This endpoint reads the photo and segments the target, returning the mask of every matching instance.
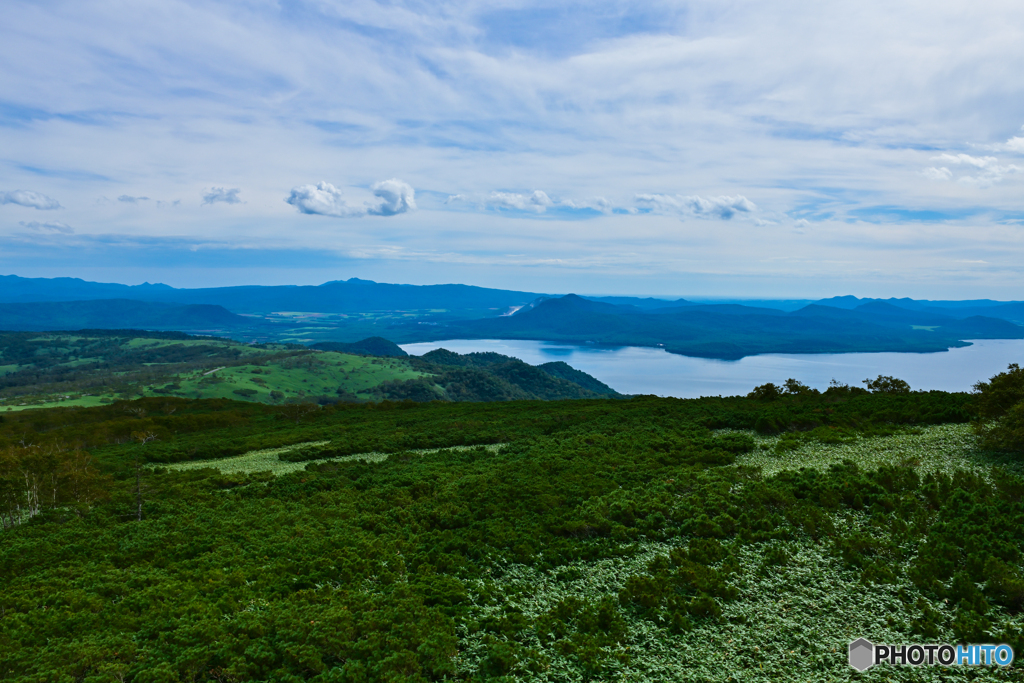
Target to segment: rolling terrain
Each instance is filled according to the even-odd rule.
[[[324,344],[328,349],[275,344],[255,346],[214,337],[193,337],[179,333],[150,333],[134,330],[63,333],[0,333],[0,409],[10,411],[56,403],[67,406],[94,406],[120,399],[155,396],[201,399],[229,399],[278,404],[314,402],[404,400],[476,401],[587,398],[618,395],[603,383],[560,362],[534,367],[513,358],[493,354],[485,360],[440,351],[415,359],[387,340],[373,337],[354,344]]]

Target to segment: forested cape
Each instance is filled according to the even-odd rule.
[[[549,402],[305,404],[282,405],[156,397],[87,408],[57,408],[8,413],[0,424],[0,679],[29,681],[153,681],[718,680],[847,679],[845,628],[866,628],[887,642],[1009,642],[1022,653],[1024,483],[1016,473],[1024,444],[1013,440],[1015,415],[1023,398],[1019,368],[1012,367],[971,394],[914,391],[894,378],[818,392],[795,381],[759,387],[748,397],[685,400],[642,397]],[[927,469],[923,450],[870,468],[853,460],[768,474],[754,465],[823,451],[903,453],[901,444],[940,435],[942,445],[981,415],[986,439],[1002,433],[1001,454],[972,451],[952,466]],[[883,672],[904,681],[913,669]],[[220,471],[227,462],[255,464]]]

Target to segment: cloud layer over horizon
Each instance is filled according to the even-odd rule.
[[[317,253],[378,280],[409,278],[507,286],[524,278],[567,283],[572,291],[654,291],[672,284],[760,277],[782,292],[847,293],[848,282],[888,283],[893,295],[941,285],[975,296],[996,296],[1019,283],[1024,259],[1024,99],[1024,4],[1002,0],[967,9],[951,0],[888,3],[881,0],[692,2],[449,2],[305,0],[224,4],[210,0],[155,0],[145,5],[9,0],[0,34],[0,245],[0,267],[13,272],[27,262],[21,250],[33,248],[40,272],[66,273],[54,250],[82,246],[117,279],[116,250],[145,249],[148,244],[189,245],[180,268],[219,281],[258,267],[271,270],[281,249]],[[32,221],[35,211],[58,211],[62,221]]]

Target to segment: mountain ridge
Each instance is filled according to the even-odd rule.
[[[758,307],[723,300],[714,303],[631,297],[556,296],[462,285],[398,285],[353,278],[315,285],[245,286],[220,288],[176,289],[163,284],[113,285],[71,278],[41,279],[0,276],[0,330],[71,330],[85,328],[170,330],[227,336],[245,341],[311,345],[351,343],[373,337],[396,344],[464,338],[528,339],[623,346],[654,346],[684,355],[729,359],[764,353],[933,352],[967,344],[970,339],[1024,339],[1024,303],[977,300],[962,302],[920,301],[909,299],[863,299],[850,295],[815,301],[791,311],[797,300],[787,300],[782,308],[769,307],[766,300],[752,300]],[[87,298],[27,302],[6,300],[74,294]]]

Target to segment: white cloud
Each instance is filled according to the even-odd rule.
[[[945,166],[925,168],[921,173],[928,179],[944,181],[955,180],[962,184],[985,188],[989,187],[1003,180],[1004,176],[1021,172],[1021,168],[1012,164],[1000,166],[998,158],[990,156],[977,157],[962,153],[954,154],[944,153],[938,156],[932,157],[931,161],[939,161],[957,167],[967,167],[965,171],[958,175]]]
[[[1006,150],[1013,152],[1024,153],[1024,137],[1013,137],[1008,139],[1004,146]]]
[[[920,173],[930,180],[948,180],[952,179],[952,173],[947,167],[930,167],[925,169]]]
[[[367,213],[374,215],[389,216],[416,210],[414,189],[408,184],[400,180],[393,178],[374,184],[371,188],[375,196],[381,200],[376,206],[367,207]]]
[[[608,200],[601,196],[585,200],[571,199],[553,199],[545,192],[541,190],[536,190],[531,193],[522,193],[495,191],[485,195],[473,195],[457,194],[449,195],[444,204],[452,204],[462,202],[471,202],[485,208],[490,208],[499,210],[526,211],[538,213],[544,213],[550,208],[562,208],[574,210],[593,210],[606,214],[610,214],[617,208]]]
[[[24,227],[38,231],[47,231],[65,234],[71,234],[75,232],[69,225],[59,222],[41,222],[35,221],[25,222],[23,221],[18,223]]]
[[[357,217],[367,215],[391,216],[416,210],[414,189],[407,183],[394,178],[389,180],[378,182],[371,187],[374,197],[354,204],[349,202],[342,191],[330,183],[321,182],[316,185],[305,185],[294,187],[285,202],[295,206],[301,213],[339,217]]]
[[[63,208],[58,201],[40,193],[32,191],[18,190],[6,192],[0,192],[0,204],[15,204],[26,207],[33,208],[40,210],[53,210]]]
[[[117,198],[119,202],[136,204],[142,201],[148,201],[150,197],[141,196],[137,196],[122,195]]]
[[[961,164],[983,169],[989,167],[999,161],[996,157],[976,157],[962,153],[954,155],[944,153],[936,157],[932,157],[931,161],[937,161],[944,162],[956,165],[961,165]]]
[[[971,185],[983,188],[991,187],[992,185],[1001,181],[1005,175],[1017,173],[1022,169],[1013,165],[1008,166],[999,166],[988,169],[986,173],[974,175],[965,175],[958,178],[957,182],[968,185]]]
[[[362,216],[366,212],[358,207],[351,207],[345,200],[342,192],[332,184],[325,182],[321,182],[316,185],[304,185],[293,188],[286,202],[296,207],[302,214],[321,215],[340,217]]]
[[[748,214],[756,210],[756,205],[745,197],[740,195],[730,196],[709,197],[655,194],[637,194],[635,198],[637,204],[656,212],[671,213],[706,218],[716,218],[724,220],[729,220],[739,213]]]
[[[610,201],[603,197],[596,197],[589,200],[562,200],[558,205],[574,209],[591,209],[606,214],[610,214],[614,211],[615,207]]]
[[[207,192],[203,194],[203,205],[211,204],[221,202],[219,203],[237,204],[242,202],[239,197],[240,189],[238,188],[227,189],[222,187],[213,187]]]
[[[571,199],[553,199],[544,191],[536,190],[531,193],[493,192],[486,196],[469,197],[463,194],[449,195],[444,204],[463,202],[475,202],[483,206],[500,210],[530,211],[543,214],[549,209],[561,208],[576,210],[592,210],[608,215],[619,213],[637,214],[642,212],[667,213],[681,215],[728,220],[739,214],[749,214],[757,210],[756,205],[742,195],[711,197],[653,194],[636,194],[635,199],[636,206],[618,206],[601,195],[587,200]],[[757,225],[768,225],[777,223],[760,220]]]
[[[502,192],[492,192],[485,200],[485,205],[499,209],[528,210],[543,213],[549,207],[555,204],[546,193],[540,190],[536,190],[530,194]]]

